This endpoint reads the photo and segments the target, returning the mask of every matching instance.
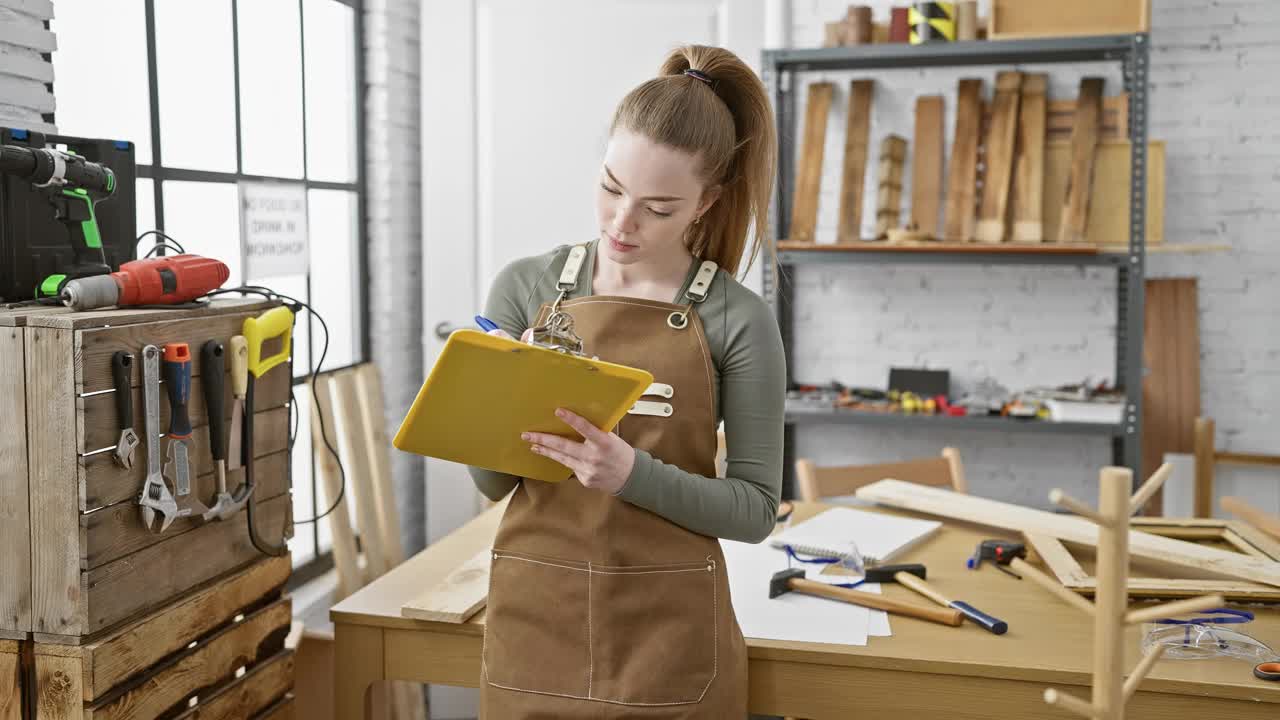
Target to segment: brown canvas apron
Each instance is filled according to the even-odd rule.
[[[747,699],[746,645],[731,606],[724,562],[718,540],[683,529],[658,515],[571,479],[556,484],[526,480],[516,488],[495,538],[484,642],[481,717],[487,720],[559,718],[745,718]],[[589,355],[651,371],[656,383],[615,430],[628,444],[689,472],[715,478],[716,431],[711,354],[694,303],[704,299],[716,272],[715,263],[703,263],[681,305],[624,297],[590,296],[559,303],[570,314]],[[559,287],[563,293],[572,288],[586,249],[577,246],[570,255]],[[543,323],[551,309],[544,304],[537,322]]]

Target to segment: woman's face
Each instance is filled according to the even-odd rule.
[[[686,254],[684,240],[686,229],[708,207],[714,198],[704,198],[704,185],[697,175],[698,163],[696,157],[620,128],[609,140],[600,174],[596,196],[597,216],[601,237],[601,247],[611,260],[623,264],[633,264],[666,256],[672,253]]]

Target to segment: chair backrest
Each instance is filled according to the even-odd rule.
[[[822,498],[850,495],[860,487],[888,478],[925,485],[948,486],[959,493],[967,493],[967,487],[958,450],[950,447],[944,448],[940,457],[893,463],[869,465],[820,467],[808,459],[797,459],[796,464],[796,476],[800,499],[806,501],[816,501]]]
[[[1215,494],[1215,464],[1219,463],[1263,467],[1273,467],[1280,468],[1280,455],[1274,455],[1217,451],[1215,444],[1215,421],[1211,418],[1197,416],[1194,427],[1194,516],[1200,518],[1212,517],[1213,506]]]

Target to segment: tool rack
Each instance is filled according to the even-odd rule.
[[[794,484],[795,428],[800,424],[830,423],[1070,434],[1110,437],[1114,465],[1128,467],[1141,478],[1142,393],[1147,163],[1149,34],[1135,34],[923,44],[881,44],[830,48],[768,50],[763,53],[763,78],[774,104],[779,144],[778,172],[772,209],[774,238],[788,239],[796,171],[796,139],[799,135],[797,104],[801,75],[814,72],[1110,61],[1121,63],[1130,105],[1128,135],[1131,151],[1129,244],[1124,252],[1074,251],[1047,243],[1039,245],[969,245],[945,250],[895,249],[882,243],[866,243],[867,247],[851,250],[816,244],[782,243],[777,257],[784,280],[780,282],[769,262],[763,264],[763,294],[775,312],[787,355],[788,388],[795,386],[791,373],[794,342],[792,309],[794,286],[789,277],[798,265],[855,263],[878,264],[1101,266],[1116,270],[1117,313],[1115,372],[1117,387],[1125,393],[1124,419],[1118,424],[1037,422],[995,417],[949,417],[788,408],[785,428],[784,497],[791,497]]]

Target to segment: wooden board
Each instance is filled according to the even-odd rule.
[[[0,631],[21,634],[31,631],[31,592],[30,539],[27,448],[25,355],[24,330],[14,327],[2,327],[0,331],[0,418],[6,418],[4,431],[0,433],[0,466],[4,471],[4,481],[0,483],[0,556]],[[4,692],[0,689],[0,704]],[[0,720],[6,716],[0,711]]]
[[[869,241],[815,246],[809,243],[799,243],[787,240],[777,242],[779,251],[796,252],[877,252],[990,254],[1035,255],[1096,255],[1099,251],[1098,247],[1090,244],[1049,244],[1032,246],[1002,245],[981,245],[957,242],[891,243]]]
[[[1088,520],[956,493],[951,491],[892,480],[883,480],[856,490],[856,497],[889,506],[1021,532],[1033,532],[1087,545],[1097,544],[1098,527]],[[1148,559],[1280,587],[1280,564],[1134,531],[1130,536],[1130,553],[1132,557]]]
[[[1100,245],[1127,246],[1129,240],[1130,150],[1130,143],[1126,141],[1103,141],[1098,146],[1095,161],[1094,176],[1088,224],[1083,241]],[[1059,235],[1071,158],[1069,143],[1052,142],[1046,145],[1043,208],[1044,237],[1056,239]],[[1157,245],[1163,242],[1165,196],[1165,143],[1161,141],[1148,142],[1147,161],[1147,214],[1145,240],[1148,245]]]
[[[405,553],[401,536],[401,527],[390,466],[391,443],[387,435],[381,380],[377,366],[372,363],[365,363],[356,368],[357,396],[364,435],[364,442],[371,450],[372,470],[378,495],[379,526],[383,534],[382,543],[390,566],[394,567],[405,561]]]
[[[254,298],[237,299],[228,298],[213,301],[208,307],[194,309],[162,308],[128,309],[109,309],[78,312],[63,308],[40,312],[26,311],[26,324],[30,326],[45,327],[69,330],[82,330],[90,328],[117,327],[162,321],[194,320],[206,322],[215,317],[231,314],[248,314],[257,315],[281,303]]]
[[[260,712],[274,713],[278,710],[277,703],[292,701],[288,693],[293,684],[295,657],[294,651],[284,650],[258,665],[216,692],[201,697],[198,705],[177,716],[173,720],[236,720],[253,717]]]
[[[254,717],[253,720],[295,720],[297,716],[296,700],[294,695],[291,693],[284,698],[274,704],[269,708]]]
[[[1128,92],[1102,98],[1101,113],[1098,135],[1100,140],[1128,140],[1128,119],[1129,99]],[[1074,122],[1077,103],[1075,99],[1049,100],[1046,104],[1045,132],[1047,141],[1060,141],[1069,142]]]
[[[342,456],[346,474],[347,492],[352,494],[355,503],[361,544],[365,560],[365,571],[369,580],[379,577],[391,568],[384,548],[378,508],[379,494],[372,471],[371,449],[365,442],[354,370],[345,370],[331,374],[330,378],[335,424],[328,426],[331,437]]]
[[[85,708],[84,720],[121,720],[138,717],[158,717],[185,706],[189,698],[211,687],[215,687],[229,681],[239,668],[265,662],[281,651],[291,622],[291,601],[287,596],[247,616],[241,621],[223,629],[175,657],[135,685],[128,684],[113,691]],[[37,653],[37,667],[41,656]]]
[[[1044,240],[1042,219],[1043,205],[1046,100],[1048,75],[1034,73],[1024,76],[1021,92],[1018,127],[1018,137],[1013,188],[1011,241],[1015,242],[1038,243]]]
[[[107,453],[80,458],[78,467],[79,485],[77,492],[63,497],[64,501],[74,503],[79,497],[79,510],[89,511],[118,503],[136,499],[146,477],[145,444],[137,450],[133,469],[125,469],[116,464]],[[287,449],[290,428],[288,407],[255,412],[254,425],[254,458],[261,458]],[[208,489],[213,487],[208,479],[214,471],[208,443],[208,427],[202,426],[194,429],[190,457],[196,477],[193,481],[193,490],[209,496]]]
[[[881,141],[878,171],[876,233],[877,239],[887,236],[888,229],[899,226],[901,202],[901,190],[907,143],[905,139],[895,135],[888,135]]]
[[[1101,109],[1101,96],[1104,80],[1096,77],[1086,77],[1081,80],[1071,139],[1071,161],[1057,242],[1082,242],[1086,240],[1089,211],[1089,202],[1091,198]]]
[[[19,642],[12,640],[0,640],[0,720],[23,720],[21,699],[22,692],[20,650]]]
[[[792,201],[792,211],[790,235],[793,239],[811,242],[815,240],[827,121],[835,86],[828,82],[816,82],[809,85],[801,151],[796,174],[797,181]]]
[[[180,536],[183,543],[202,543],[210,525],[195,515],[176,519],[164,533],[156,535],[142,524],[141,511],[136,502],[129,500],[79,516],[83,541],[80,546],[82,570],[90,570],[151,546],[175,541]],[[255,497],[261,503],[289,492],[288,453],[286,449],[255,459]],[[212,473],[193,483],[193,494],[207,506],[213,503],[217,477]],[[227,473],[228,489],[233,492],[244,480],[244,469]]]
[[[27,404],[28,457],[34,459],[30,464],[30,483],[32,632],[74,635],[86,633],[80,584],[78,515],[72,509],[78,495],[76,455],[76,359],[71,331],[27,326],[25,331],[27,378],[27,397],[41,399]]]
[[[870,115],[875,82],[871,80],[854,80],[850,82],[839,212],[838,241],[843,242],[861,240],[861,227],[864,183],[866,174],[869,148]]]
[[[119,436],[118,420],[115,405],[115,393],[111,391],[79,398],[78,403],[83,413],[80,425],[80,452],[86,453],[108,448],[114,449]],[[260,411],[287,405],[292,381],[287,372],[269,372],[255,387],[255,410]],[[203,394],[203,378],[193,377],[187,412],[192,428],[208,426],[208,414]],[[145,410],[141,385],[133,389],[134,426],[139,438],[145,438]],[[224,412],[228,428],[231,415],[231,388],[229,373],[224,382]],[[170,420],[170,407],[166,396],[160,401],[160,427],[167,430]],[[145,462],[144,448],[139,448],[135,461]],[[198,355],[200,347],[192,347],[192,355]],[[140,360],[140,349],[134,355]]]
[[[912,198],[911,221],[917,230],[930,236],[937,237],[939,233],[939,218],[942,196],[944,138],[944,102],[942,96],[923,96],[917,98],[915,113],[915,128],[912,155]]]
[[[985,145],[985,178],[979,218],[975,231],[975,237],[980,243],[1003,243],[1005,236],[1009,192],[1012,176],[1022,73],[1015,72],[1000,72],[997,76],[991,123]]]
[[[1040,37],[1056,37],[1072,35],[1098,35],[1150,32],[1150,0],[1075,0],[1066,3],[1058,2],[1018,0],[991,0],[988,27],[988,40]]]
[[[278,597],[291,572],[289,557],[273,557],[260,560],[241,570],[207,583],[185,599],[160,609],[139,621],[96,641],[78,648],[82,664],[83,700],[87,702],[104,696],[112,689],[129,678],[140,674],[163,659],[218,628],[240,613],[248,612]],[[51,646],[42,646],[45,652],[52,650]]]
[[[328,508],[342,491],[342,481],[338,467],[333,456],[327,449],[323,438],[320,417],[331,443],[336,440],[336,426],[332,409],[333,401],[330,376],[320,374],[316,379],[316,402],[312,402],[311,423],[312,450],[314,462],[320,485],[323,489],[323,507]],[[358,562],[358,550],[350,518],[350,506],[344,493],[341,503],[324,519],[329,523],[332,537],[334,563],[338,574],[338,580],[333,599],[335,603],[364,585],[365,579]]]
[[[1157,468],[1167,453],[1190,453],[1194,451],[1194,424],[1200,413],[1200,345],[1197,278],[1152,278],[1146,280],[1143,361],[1147,371],[1142,378],[1143,427],[1142,440],[1142,468]],[[1197,515],[1206,516],[1212,513],[1212,500],[1197,499]],[[1150,499],[1149,507],[1159,510],[1162,498],[1159,492]]]
[[[1208,593],[1221,593],[1231,602],[1280,602],[1280,588],[1241,580],[1227,580],[1154,564],[1137,562],[1130,570],[1127,588],[1130,596],[1140,598],[1168,598],[1196,596]],[[1257,538],[1239,524],[1219,520],[1210,526],[1197,523],[1181,525],[1182,519],[1148,518],[1133,518],[1132,528],[1157,536],[1200,541],[1216,540],[1218,545],[1234,546],[1242,553],[1273,562],[1280,562],[1280,544]],[[1028,539],[1050,570],[1065,587],[1083,595],[1093,595],[1097,589],[1097,582],[1091,571],[1083,563],[1092,561],[1086,548],[1072,547],[1057,538],[1038,536],[1033,540],[1028,534]]]
[[[436,622],[463,623],[486,605],[492,552],[487,549],[475,555],[413,601],[403,606],[400,613],[405,617]]]
[[[967,242],[973,239],[976,211],[977,173],[977,158],[980,135],[979,123],[982,105],[982,79],[960,79],[958,84],[956,117],[946,194],[944,237],[951,242]]]

